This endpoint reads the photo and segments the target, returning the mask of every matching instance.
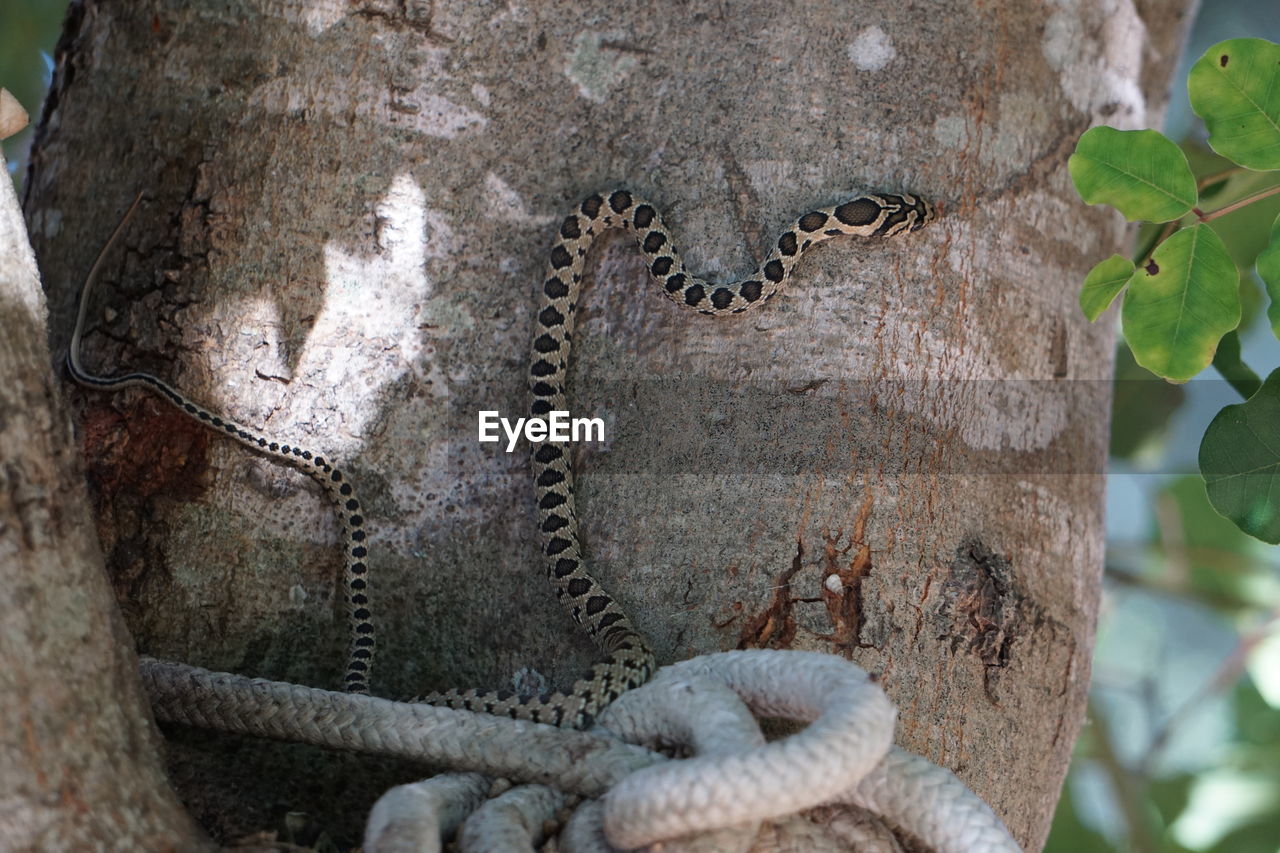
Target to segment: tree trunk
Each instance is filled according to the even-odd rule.
[[[0,362],[0,589],[0,766],[0,850],[200,850],[207,845],[166,782],[157,750],[160,741],[139,688],[136,656],[102,569],[102,557],[89,524],[90,509],[72,437],[69,415],[51,369],[46,334],[47,310],[11,180],[0,180]]]
[[[1126,232],[1076,201],[1063,165],[1077,135],[1099,116],[1128,127],[1155,123],[1182,32],[1183,1],[1049,9],[1012,0],[941,10],[901,4],[558,4],[259,2],[215,6],[157,1],[72,5],[27,184],[27,218],[50,290],[54,351],[66,351],[77,285],[125,203],[140,189],[150,196],[99,284],[84,359],[99,374],[149,370],[230,417],[342,460],[368,511],[374,615],[381,639],[374,691],[393,696],[452,686],[503,686],[522,668],[563,686],[596,655],[549,595],[539,566],[528,458],[476,440],[478,409],[522,415],[534,297],[555,223],[586,193],[623,184],[661,204],[694,270],[723,277],[747,270],[792,216],[863,189],[911,190],[944,205],[945,219],[898,242],[839,240],[807,256],[787,291],[761,310],[724,322],[685,313],[653,295],[639,254],[626,238],[609,241],[589,264],[570,382],[575,414],[605,418],[607,440],[578,454],[578,501],[591,568],[651,636],[663,662],[741,645],[819,649],[846,655],[877,674],[901,710],[899,743],[953,769],[1002,816],[1028,850],[1042,845],[1084,709],[1102,560],[1102,508],[1112,331],[1081,318],[1074,292],[1091,260],[1120,248]],[[335,686],[345,641],[336,520],[321,492],[302,476],[206,432],[143,392],[74,395],[112,584],[141,650],[221,670]],[[374,796],[409,770],[305,749],[180,731],[171,741],[171,774],[186,803],[219,839],[242,836],[300,808],[350,842]]]

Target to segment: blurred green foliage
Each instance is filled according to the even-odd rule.
[[[1080,740],[1047,847],[1053,853],[1084,850],[1147,853],[1274,853],[1280,849],[1280,581],[1280,560],[1275,549],[1249,536],[1212,510],[1200,477],[1191,471],[1178,476],[1166,471],[1168,460],[1150,450],[1168,436],[1152,433],[1126,464],[1145,453],[1148,473],[1124,475],[1150,488],[1146,528],[1109,540],[1104,605],[1100,620],[1088,722]],[[1117,394],[1117,423],[1147,420],[1151,409],[1142,396]]]
[[[1280,481],[1280,368],[1276,368],[1245,402],[1223,408],[1208,426],[1200,451],[1200,466],[1209,498],[1215,509],[1235,522],[1242,530],[1270,544],[1280,544],[1280,506],[1273,496]]]
[[[5,156],[15,180],[20,184],[34,125],[38,120],[49,78],[49,59],[52,55],[67,4],[64,0],[0,0],[0,86],[10,91],[30,115],[31,126],[2,143]]]
[[[1280,363],[1280,351],[1263,308],[1269,301],[1253,262],[1275,234],[1280,204],[1277,194],[1211,222],[1239,271],[1240,327],[1222,339],[1213,363],[1223,377],[1174,386],[1155,378],[1138,366],[1126,345],[1118,347],[1113,398],[1107,558],[1089,712],[1046,848],[1054,853],[1079,850],[1148,853],[1280,853],[1280,551],[1249,536],[1215,510],[1193,465],[1198,438],[1223,405],[1255,394],[1262,380],[1244,364],[1244,350],[1262,365]],[[1191,136],[1179,144],[1200,184],[1203,208],[1217,209],[1280,184],[1280,172],[1245,172],[1207,147],[1204,127],[1191,125]],[[1263,424],[1224,439],[1222,451],[1237,455],[1275,430],[1266,417]],[[1243,30],[1277,39],[1274,10],[1260,3],[1253,8],[1260,26]],[[1158,224],[1139,229],[1136,256],[1145,256],[1165,229]],[[1196,27],[1212,27],[1218,9],[1229,4],[1208,2]]]

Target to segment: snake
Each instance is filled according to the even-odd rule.
[[[134,200],[99,253],[82,286],[76,318],[66,360],[67,370],[72,379],[84,387],[107,391],[116,391],[131,387],[143,387],[155,392],[185,415],[259,453],[282,461],[301,470],[319,484],[336,508],[342,529],[345,558],[344,597],[347,612],[350,636],[343,686],[350,693],[369,694],[369,680],[376,649],[375,631],[370,608],[368,582],[368,545],[361,505],[351,481],[331,460],[297,444],[266,435],[235,422],[195,402],[156,376],[141,371],[112,377],[97,376],[83,367],[80,352],[91,289],[111,248],[118,240],[144,196],[140,193]]]
[[[917,230],[937,218],[936,207],[914,195],[878,193],[860,195],[834,206],[806,212],[779,236],[755,275],[731,283],[714,284],[689,272],[657,207],[625,188],[589,195],[561,222],[540,290],[528,377],[531,418],[544,418],[554,411],[567,411],[566,380],[577,309],[588,251],[600,236],[618,228],[630,232],[638,243],[651,277],[664,295],[681,307],[712,316],[740,314],[771,300],[783,288],[800,256],[815,245],[837,236],[889,237]],[[585,729],[596,714],[625,691],[645,683],[656,669],[656,657],[643,635],[635,629],[621,606],[585,568],[574,499],[574,476],[567,442],[531,441],[541,547],[548,579],[556,597],[608,658],[595,664],[565,692],[532,699],[505,691],[467,691],[429,697],[455,707]]]
[[[865,193],[801,215],[778,237],[753,275],[730,283],[714,283],[690,273],[657,207],[626,188],[590,194],[560,223],[539,293],[529,364],[530,417],[539,419],[568,408],[566,382],[577,309],[589,250],[603,234],[619,229],[631,232],[661,293],[682,308],[713,316],[736,315],[769,302],[786,284],[798,259],[812,247],[838,236],[893,237],[918,230],[938,218],[937,207],[911,193]],[[556,597],[605,656],[565,690],[532,696],[509,690],[457,689],[427,695],[424,702],[577,729],[590,728],[596,715],[622,693],[645,683],[656,671],[656,655],[644,635],[636,629],[620,604],[585,567],[574,496],[574,475],[567,443],[548,439],[530,441],[538,528],[547,579]],[[70,376],[83,386],[111,391],[134,386],[147,387],[189,416],[253,450],[295,466],[319,482],[339,512],[345,540],[345,597],[351,634],[344,686],[350,692],[367,694],[375,644],[368,597],[367,540],[360,505],[350,481],[329,459],[239,424],[196,403],[154,375],[136,372],[114,377],[99,377],[85,370],[78,358],[90,288],[106,253],[122,231],[140,196],[122,219],[85,279],[67,360]]]

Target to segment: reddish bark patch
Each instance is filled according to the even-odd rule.
[[[741,631],[737,647],[741,649],[758,648],[789,648],[795,636],[797,628],[793,610],[794,600],[791,594],[791,580],[801,569],[804,551],[803,542],[797,538],[797,550],[790,567],[779,575],[773,588],[773,594],[769,605],[762,611],[749,619]]]
[[[168,405],[161,407],[153,400],[142,399],[122,414],[106,404],[92,405],[85,410],[82,425],[82,447],[90,480],[102,503],[123,495],[135,500],[145,500],[161,494],[190,500],[201,495],[206,487],[204,475],[208,467],[209,430]]]
[[[862,603],[862,584],[872,571],[871,549],[866,540],[866,525],[873,507],[873,498],[868,492],[859,510],[849,542],[842,548],[837,547],[843,531],[824,535],[824,571],[820,594],[833,626],[832,633],[825,638],[841,649],[871,647],[861,640],[861,632],[865,619]],[[839,579],[840,590],[835,592],[827,582],[833,576]]]

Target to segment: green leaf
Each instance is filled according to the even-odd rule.
[[[1083,284],[1079,299],[1082,310],[1091,323],[1106,310],[1128,281],[1135,269],[1134,264],[1126,258],[1117,254],[1095,265],[1088,274]]]
[[[1212,148],[1240,165],[1259,170],[1280,169],[1280,45],[1261,39],[1244,38],[1225,41],[1211,47],[1191,68],[1188,80],[1188,90],[1193,110],[1204,119]]]
[[[1237,270],[1220,238],[1207,225],[1200,224],[1178,231],[1158,247],[1147,264],[1132,275],[1122,308],[1123,331],[1138,363],[1159,376],[1177,382],[1186,381],[1211,363],[1220,337],[1237,326],[1241,317]]]
[[[1280,216],[1277,216],[1271,228],[1270,241],[1266,248],[1257,256],[1256,269],[1266,288],[1270,303],[1267,313],[1273,333],[1280,339]]]
[[[1197,200],[1196,181],[1182,151],[1170,140],[1153,130],[1121,131],[1105,126],[1092,128],[1083,134],[1067,164],[1075,187],[1085,202],[1091,204],[1107,203],[1119,209],[1129,221],[1165,222],[1180,218],[1192,209]]]
[[[1246,400],[1253,396],[1261,385],[1261,378],[1243,361],[1239,336],[1235,329],[1222,336],[1212,362],[1218,373]]]
[[[1273,220],[1280,214],[1280,195],[1272,195],[1255,201],[1208,223],[1219,235],[1240,271],[1241,329],[1249,329],[1266,302],[1258,281],[1253,274],[1253,268],[1258,256],[1268,245]],[[1198,180],[1213,175],[1228,174],[1209,187],[1201,188],[1199,207],[1208,213],[1280,184],[1280,171],[1260,172],[1244,169],[1197,143],[1184,140],[1181,145]],[[1151,229],[1158,232],[1158,226],[1146,226],[1143,230]]]
[[[1209,499],[1216,511],[1232,521],[1245,532],[1271,544],[1280,543],[1280,399],[1280,368],[1269,375],[1257,393],[1245,403],[1225,407],[1213,419],[1203,437],[1199,453],[1199,464]]]

